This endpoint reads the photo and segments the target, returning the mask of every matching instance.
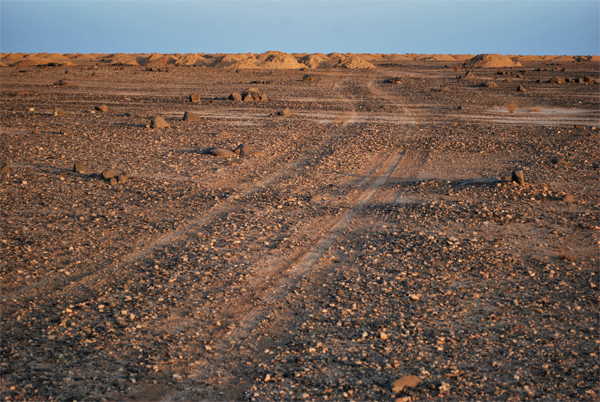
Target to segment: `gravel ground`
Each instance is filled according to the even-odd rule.
[[[553,76],[598,79],[598,63],[527,63],[514,69],[474,69],[469,76],[445,63],[409,62],[398,65],[380,63],[374,70],[313,70],[314,81],[302,80],[307,71],[241,71],[214,68],[170,67],[167,72],[105,66],[56,67],[2,68],[1,137],[2,160],[1,213],[1,393],[5,401],[85,401],[342,400],[353,401],[490,400],[599,400],[598,250],[600,225],[598,184],[600,120],[598,86],[595,82],[551,84]],[[218,158],[205,152],[211,147],[234,149],[241,144],[257,147],[263,154]],[[235,102],[226,97],[254,86],[269,97],[267,101]],[[163,116],[171,128],[149,129],[152,116]],[[413,374],[419,383],[399,389],[393,382]],[[122,181],[112,185],[100,175],[112,169]],[[514,170],[523,171],[524,186],[510,180]],[[182,121],[185,111],[199,114],[199,121]],[[72,171],[76,161],[86,166],[82,172]],[[200,102],[189,102],[191,93],[200,94]],[[53,85],[67,76],[70,86]],[[291,117],[277,114],[288,106]],[[498,89],[480,85],[495,81]],[[401,83],[385,82],[398,76]]]

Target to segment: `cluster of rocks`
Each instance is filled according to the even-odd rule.
[[[239,144],[235,149],[231,150],[224,148],[216,147],[212,147],[205,150],[201,153],[212,155],[216,157],[221,157],[228,158],[238,156],[243,156],[241,157],[250,156],[255,156],[264,155],[263,151],[251,145],[243,144]]]
[[[267,101],[268,97],[264,94],[261,94],[257,88],[252,87],[247,89],[240,94],[240,93],[235,92],[229,95],[228,100],[239,101]]]
[[[586,83],[595,84],[599,81],[592,77],[588,76],[581,77],[577,78],[567,77],[555,76],[549,81],[547,82],[555,84],[572,83],[577,83],[581,84]]]
[[[125,183],[129,181],[129,176],[125,173],[117,174],[113,169],[109,169],[102,171],[98,176],[105,181],[112,185],[117,184],[121,184]],[[74,164],[73,171],[77,173],[84,174],[88,173],[87,167],[81,162],[75,162]]]

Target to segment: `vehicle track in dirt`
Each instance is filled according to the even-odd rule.
[[[243,395],[244,387],[237,376],[226,372],[227,362],[231,359],[232,345],[241,345],[270,316],[275,304],[279,304],[294,291],[299,281],[309,274],[318,275],[324,277],[331,268],[327,268],[328,262],[319,263],[331,248],[345,233],[354,220],[395,173],[402,169],[404,159],[410,151],[410,147],[406,150],[396,149],[385,155],[379,156],[374,169],[353,185],[359,193],[351,200],[346,212],[335,218],[308,247],[294,254],[292,259],[269,262],[278,266],[268,271],[271,275],[275,274],[277,279],[272,279],[253,296],[259,296],[260,303],[256,303],[254,298],[242,300],[230,306],[229,312],[236,312],[237,316],[228,322],[234,329],[211,347],[212,353],[211,358],[198,362],[198,372],[192,374],[194,384],[200,384],[218,375],[224,382],[216,392],[202,396],[211,400],[239,400]],[[376,83],[381,77],[377,77],[360,89],[368,90],[370,96],[390,102],[402,109],[402,115],[396,117],[401,121],[401,125],[408,126],[402,135],[406,142],[410,143],[416,133],[416,118],[414,114],[401,99],[379,88]],[[289,313],[282,322],[268,322],[271,328],[277,327],[291,329],[295,326],[295,314]],[[162,401],[184,400],[195,397],[188,393],[175,392],[167,395]],[[271,339],[272,344],[282,344],[282,339]],[[245,359],[252,359],[253,351],[245,355]],[[254,358],[259,359],[260,351],[256,349]],[[411,161],[416,158],[411,155]],[[188,388],[193,389],[193,385]]]

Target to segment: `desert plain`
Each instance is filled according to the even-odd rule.
[[[1,295],[0,393],[3,401],[518,401],[525,400],[598,401],[600,380],[598,303],[600,68],[599,56],[401,55],[296,54],[272,53],[239,55],[1,54]]]

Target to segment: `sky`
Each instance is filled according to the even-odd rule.
[[[292,1],[288,0],[269,1],[133,0],[78,0],[60,1],[0,0],[0,52],[55,53],[258,53],[273,50],[294,53],[338,52],[367,53],[473,54],[486,53],[546,55],[583,55],[600,54],[600,0],[552,0],[481,0],[477,1],[433,0]]]

